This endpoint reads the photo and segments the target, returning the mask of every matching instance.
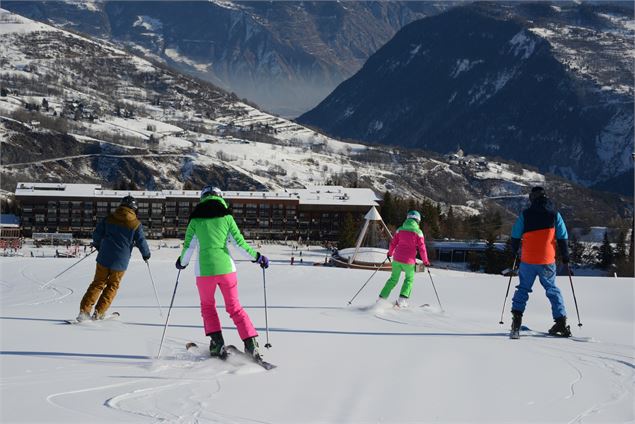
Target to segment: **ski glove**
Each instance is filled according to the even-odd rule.
[[[182,265],[180,260],[180,256],[176,259],[175,267],[180,270],[185,269],[187,265]]]
[[[99,246],[95,242],[91,242],[90,247],[98,251],[99,251]]]
[[[558,239],[557,242],[562,263],[567,264],[568,264],[570,259],[568,246],[567,241],[566,239]]]
[[[142,256],[143,259],[146,263],[150,258],[151,256],[149,255],[147,256]]]
[[[521,240],[517,238],[513,238],[512,236],[511,241],[511,250],[515,257],[518,257],[521,244]]]
[[[266,256],[262,255],[258,252],[257,251],[257,256],[255,261],[251,261],[259,264],[261,268],[265,269],[268,268],[269,264],[269,260]]]

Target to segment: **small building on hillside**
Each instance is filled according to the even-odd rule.
[[[487,242],[478,240],[434,240],[429,243],[429,248],[435,252],[433,252],[438,261],[452,263],[464,263],[468,262],[468,255],[472,252],[482,255],[487,248]],[[497,250],[504,251],[506,247],[506,243],[498,242],[493,244]]]
[[[14,249],[16,250],[20,248],[22,244],[22,238],[20,222],[18,216],[11,214],[0,214],[0,248],[3,252],[9,249]]]
[[[0,239],[13,239],[21,237],[21,232],[20,221],[17,215],[9,214],[0,214]]]

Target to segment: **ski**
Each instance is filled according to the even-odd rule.
[[[216,359],[225,360],[232,355],[243,358],[260,366],[267,370],[275,369],[277,366],[266,361],[262,360],[262,358],[254,358],[240,350],[236,346],[232,345],[228,345],[224,347],[227,353],[227,354],[224,358],[220,357],[216,357]],[[199,349],[199,347],[196,343],[192,342],[188,342],[185,346],[187,351],[194,349]]]
[[[76,318],[67,320],[64,320],[64,323],[69,324],[75,324],[92,323],[102,321],[118,319],[120,317],[120,313],[118,312],[114,312],[105,316],[103,319],[99,320],[94,320],[90,319],[82,321],[78,321]]]
[[[567,339],[578,342],[595,342],[595,340],[591,337],[571,336],[567,337],[556,335],[551,334],[547,332],[543,332],[530,330],[528,336],[533,337],[539,337],[559,339]]]
[[[528,337],[538,337],[560,339],[567,339],[578,342],[596,342],[592,337],[588,337],[572,336],[567,337],[551,334],[548,332],[535,331],[523,325],[520,330],[522,330],[525,334],[524,335]],[[510,339],[517,339],[520,337],[520,333],[518,330],[516,337],[514,337],[514,330],[510,334]]]

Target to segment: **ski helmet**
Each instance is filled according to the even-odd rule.
[[[120,206],[124,206],[129,208],[131,209],[136,213],[138,209],[138,206],[136,201],[134,197],[130,195],[124,197],[121,201]]]
[[[201,189],[200,198],[202,198],[209,195],[214,195],[220,197],[224,196],[223,195],[222,190],[216,186],[208,185]]]
[[[532,187],[529,197],[530,202],[533,203],[537,200],[541,198],[547,198],[546,193],[543,187],[540,186]]]
[[[407,219],[413,219],[420,223],[421,220],[421,215],[418,211],[412,210],[407,213]]]

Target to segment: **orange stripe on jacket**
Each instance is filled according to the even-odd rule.
[[[555,227],[527,232],[524,233],[522,237],[522,246],[521,261],[528,264],[542,265],[555,263],[556,257],[556,246]]]

